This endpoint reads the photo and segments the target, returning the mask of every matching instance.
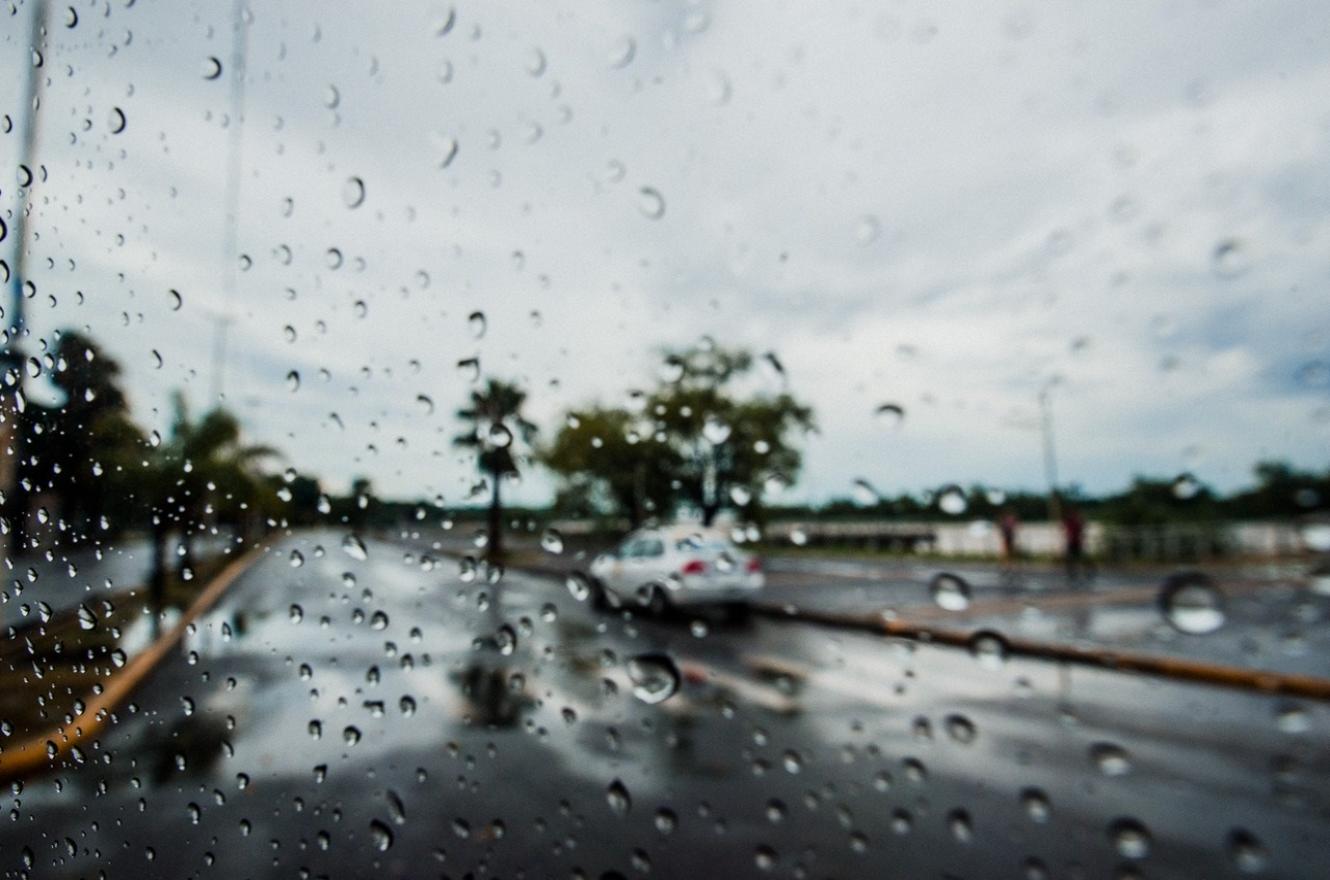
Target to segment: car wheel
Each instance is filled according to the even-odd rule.
[[[648,605],[648,609],[651,615],[655,617],[662,617],[668,614],[671,610],[672,604],[664,589],[660,587],[657,587],[652,591]]]
[[[598,611],[607,611],[610,607],[610,603],[608,589],[603,582],[598,579],[592,579],[591,586],[590,603],[593,610]]]
[[[746,623],[750,619],[751,613],[751,606],[746,602],[734,602],[726,603],[724,607],[724,617],[728,622],[738,624]]]

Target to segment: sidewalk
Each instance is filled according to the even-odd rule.
[[[0,648],[0,778],[8,778],[44,766],[66,751],[78,762],[84,757],[78,743],[91,736],[107,721],[118,704],[149,672],[183,630],[183,625],[200,612],[202,600],[221,591],[247,563],[250,554],[218,554],[200,563],[194,578],[186,582],[172,577],[166,588],[165,605],[155,628],[146,588],[87,591],[55,610],[42,600],[14,602],[25,616],[10,624],[14,631]]]

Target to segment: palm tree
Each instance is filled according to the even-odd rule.
[[[239,420],[221,407],[212,409],[196,421],[192,420],[183,394],[176,392],[173,398],[175,414],[168,440],[156,449],[149,468],[148,482],[153,504],[152,524],[153,544],[152,592],[159,605],[165,585],[167,540],[173,523],[180,528],[182,553],[179,562],[181,572],[194,565],[194,536],[211,518],[234,517],[242,526],[259,502],[263,486],[258,463],[277,454],[270,446],[242,444]]]
[[[471,425],[470,429],[454,438],[454,446],[477,451],[477,466],[490,482],[491,495],[488,515],[487,556],[491,562],[502,558],[502,521],[501,484],[502,478],[519,473],[513,446],[517,439],[529,444],[537,430],[536,426],[524,418],[521,411],[527,396],[525,391],[515,384],[492,378],[481,388],[470,393],[470,406],[457,410],[457,417]]]

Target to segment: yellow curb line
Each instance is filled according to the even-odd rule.
[[[189,626],[212,607],[233,582],[261,556],[263,547],[255,547],[231,562],[207,585],[173,628],[131,659],[119,672],[107,680],[102,691],[88,700],[83,711],[66,727],[58,727],[44,734],[35,736],[0,752],[0,780],[7,781],[50,766],[73,747],[96,736],[106,725],[112,713],[181,640]]]
[[[1020,638],[1008,638],[999,634],[1009,655],[1044,659],[1121,672],[1132,672],[1228,688],[1330,701],[1330,679],[1304,675],[1285,674],[1190,660],[1106,649],[1092,649]],[[775,620],[801,621],[907,639],[920,643],[970,649],[977,633],[994,631],[980,628],[967,631],[943,629],[901,621],[885,621],[879,618],[807,611],[790,614],[779,608],[758,606],[755,611]]]

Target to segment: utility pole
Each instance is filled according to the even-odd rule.
[[[25,533],[27,500],[19,479],[19,466],[24,454],[24,434],[21,420],[26,405],[23,394],[24,358],[22,340],[25,334],[24,305],[28,227],[32,190],[39,176],[34,168],[45,74],[45,54],[41,48],[46,26],[46,0],[34,0],[31,12],[23,106],[19,115],[23,127],[18,165],[27,169],[27,181],[19,190],[9,235],[13,241],[9,276],[11,295],[9,301],[3,353],[4,388],[0,390],[0,488],[4,496],[0,508],[10,527],[0,538],[0,548],[7,562],[12,565],[12,551],[19,551]],[[18,546],[9,545],[12,538]]]
[[[215,319],[212,374],[212,406],[219,406],[225,391],[225,363],[227,334],[230,325],[234,320],[233,310],[237,280],[239,206],[243,151],[243,123],[247,50],[247,27],[244,0],[233,0],[232,16],[233,42],[231,61],[231,102],[228,165],[225,196],[226,212],[224,224],[223,271],[225,304],[223,314]]]
[[[1041,415],[1041,426],[1045,475],[1049,493],[1048,502],[1050,519],[1057,523],[1061,518],[1061,503],[1058,492],[1058,479],[1053,418],[1051,402],[1051,389],[1056,382],[1056,378],[1046,383],[1040,391],[1038,396]]]

